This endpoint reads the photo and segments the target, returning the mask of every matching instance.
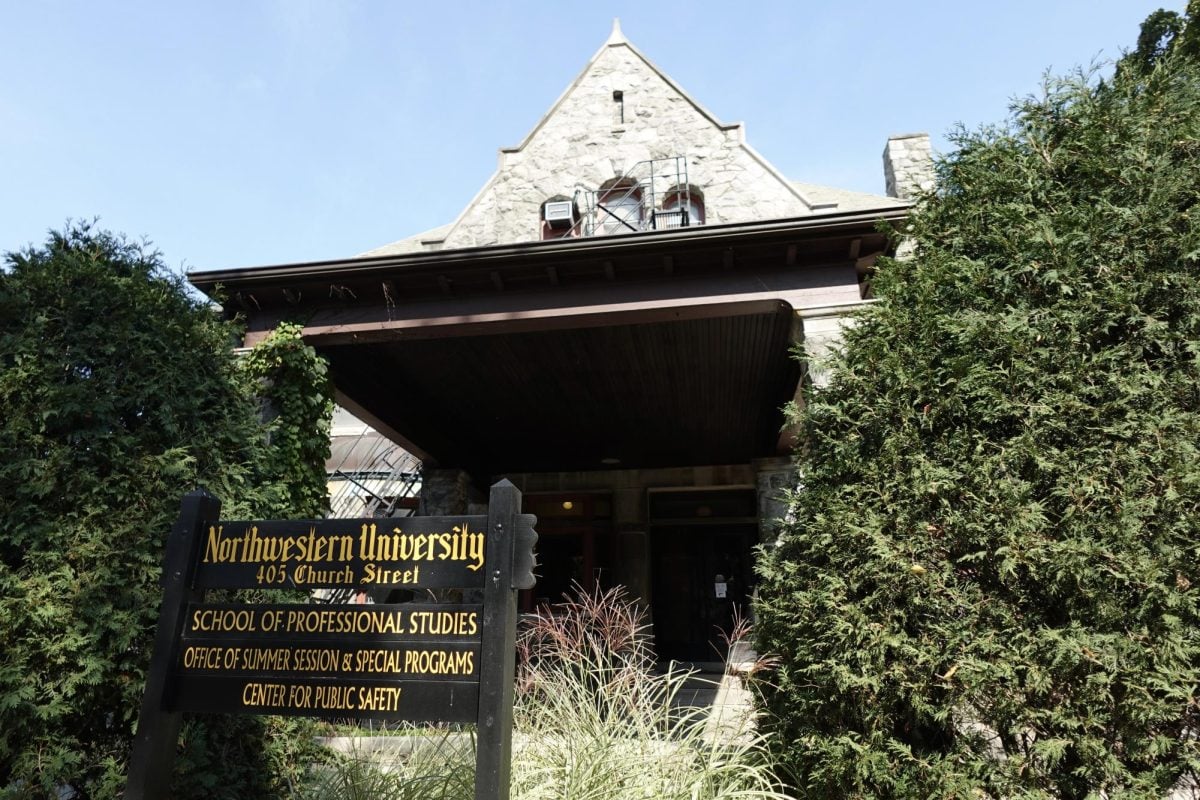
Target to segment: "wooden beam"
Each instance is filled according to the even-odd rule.
[[[423,462],[431,460],[431,455],[382,419],[337,387],[335,391],[335,400],[337,404],[368,425],[389,440],[400,446]]]
[[[171,707],[172,676],[178,659],[181,639],[185,629],[188,604],[203,602],[205,592],[192,586],[207,523],[216,522],[220,517],[221,501],[202,490],[195,490],[182,498],[180,514],[171,531],[163,560],[162,585],[164,590],[130,763],[124,795],[125,800],[158,800],[169,795],[176,745],[183,715]]]
[[[334,344],[443,336],[475,335],[545,329],[597,327],[634,321],[720,316],[724,309],[757,303],[784,303],[798,309],[846,304],[860,301],[858,282],[852,263],[796,270],[747,273],[736,271],[680,280],[663,278],[657,281],[601,283],[578,289],[544,287],[536,292],[513,291],[437,299],[388,307],[382,303],[314,308],[306,323],[305,336],[313,341]],[[250,347],[267,336],[285,316],[284,312],[249,312],[245,344]],[[604,317],[615,314],[611,322]]]
[[[574,329],[713,318],[766,313],[779,307],[782,302],[775,298],[746,301],[727,297],[726,302],[697,305],[646,305],[621,309],[574,309],[570,311],[555,309],[497,315],[413,320],[398,320],[357,323],[348,322],[325,324],[310,321],[303,330],[303,338],[315,346],[326,346],[420,339]],[[250,347],[266,335],[247,335],[246,342]]]
[[[552,265],[546,267],[546,273],[552,285],[556,287],[560,285],[559,277],[557,267]]]

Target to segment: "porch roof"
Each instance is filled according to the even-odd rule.
[[[877,223],[903,221],[907,208],[885,209],[622,235],[189,273],[192,283],[247,319],[247,345],[259,340],[284,319],[303,321],[306,339],[328,359],[342,405],[429,462],[468,469],[483,477],[502,473],[738,463],[777,453],[782,405],[792,397],[800,371],[788,352],[796,333],[795,310],[857,303],[858,280],[891,245]]]

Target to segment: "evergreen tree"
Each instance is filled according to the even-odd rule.
[[[191,298],[182,279],[165,271],[158,253],[82,223],[50,236],[44,247],[8,254],[0,286],[0,797],[54,797],[67,788],[80,797],[113,797],[121,792],[161,595],[159,584],[163,546],[183,494],[202,484],[225,501],[224,514],[235,517],[278,507],[295,492],[285,481],[296,473],[265,447],[266,434],[254,392],[270,364],[247,374],[234,357],[235,331],[205,303]],[[194,794],[182,790],[179,796],[267,796],[281,753],[248,744],[250,733],[262,737],[263,725],[223,723],[188,727],[183,759]],[[324,412],[327,436],[329,396],[321,396],[323,372],[312,358],[303,389]],[[298,392],[295,380],[280,380],[277,368],[271,385],[286,393]]]
[[[763,545],[758,627],[760,649],[781,655],[783,664],[764,687],[765,701],[799,789],[811,797],[1162,797],[1200,771],[1200,257],[1200,2],[1193,0],[1184,17],[1159,11],[1108,81],[1084,74],[1048,81],[1044,95],[1021,102],[1006,125],[955,135],[955,152],[938,165],[939,189],[920,203],[903,233],[917,245],[913,258],[881,264],[874,288],[878,299],[847,333],[828,388],[813,393],[798,418],[805,441],[789,518],[776,541]]]

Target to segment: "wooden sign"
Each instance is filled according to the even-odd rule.
[[[492,486],[488,515],[386,519],[225,521],[219,518],[220,502],[202,491],[185,496],[164,557],[164,599],[125,792],[127,800],[166,797],[181,713],[267,714],[477,723],[476,799],[503,800],[508,797],[515,646],[516,589],[533,587],[534,516],[519,513],[521,493],[507,480]],[[357,605],[204,603],[204,591],[217,588],[304,589],[337,587],[363,590],[378,587],[482,589],[482,604],[376,604]]]
[[[481,588],[483,584],[484,545],[487,517],[481,516],[296,521],[219,521],[206,526],[196,578],[198,588],[264,588],[401,587],[417,589],[440,588]]]

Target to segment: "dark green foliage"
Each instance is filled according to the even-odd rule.
[[[1189,42],[1200,33],[1200,3],[1187,16],[1151,34],[1106,83],[1083,76],[1049,82],[1044,97],[1021,102],[1008,126],[956,135],[957,152],[939,165],[940,192],[922,201],[906,232],[918,246],[913,259],[882,264],[875,287],[878,300],[848,334],[831,383],[798,416],[807,444],[799,462],[802,485],[791,500],[794,518],[763,551],[757,628],[760,648],[783,656],[765,699],[800,790],[812,797],[1159,797],[1200,770],[1200,385],[1200,69]]]
[[[229,516],[250,514],[288,493],[271,482],[273,475],[286,473],[264,452],[265,435],[249,382],[231,350],[235,332],[204,303],[189,298],[183,282],[165,271],[157,253],[78,223],[50,236],[44,247],[8,255],[0,279],[0,643],[0,796],[52,796],[60,786],[71,786],[84,797],[112,797],[121,790],[161,593],[158,584],[163,544],[182,494],[201,484],[223,499]],[[261,748],[240,747],[222,753],[222,769],[273,758]],[[204,737],[235,736],[238,724],[218,723]],[[203,774],[191,773],[188,785],[204,783]],[[222,789],[236,797],[237,782]]]
[[[1200,55],[1200,30],[1187,26],[1187,20],[1195,17],[1196,6],[1193,1],[1186,16],[1162,9],[1155,11],[1143,22],[1135,49],[1124,57],[1118,67],[1119,76],[1123,79],[1136,80],[1149,74],[1163,57],[1173,51],[1183,58],[1194,59]]]

